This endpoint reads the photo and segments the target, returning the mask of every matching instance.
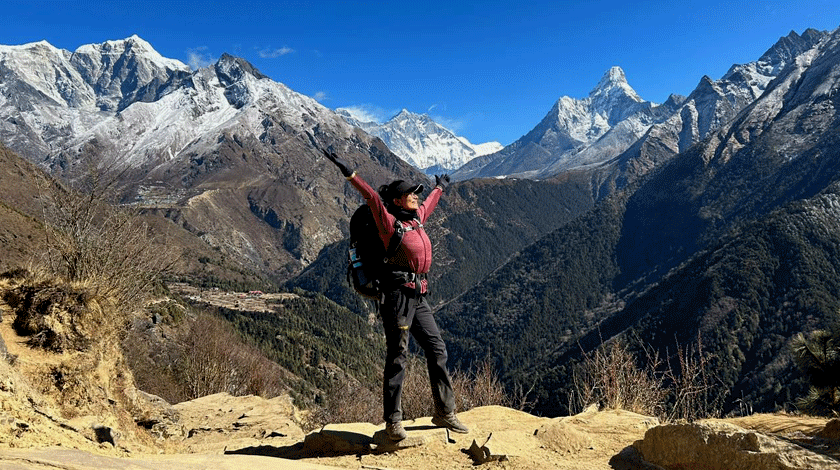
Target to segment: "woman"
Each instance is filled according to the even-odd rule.
[[[397,230],[403,231],[402,240],[395,254],[388,262],[389,270],[382,282],[384,292],[379,308],[386,336],[386,359],[383,384],[383,402],[386,431],[391,440],[398,441],[408,437],[401,423],[402,417],[401,399],[410,333],[425,352],[435,408],[432,423],[459,433],[467,433],[468,429],[455,416],[455,401],[450,378],[447,369],[447,351],[430,307],[425,297],[429,286],[426,277],[432,262],[431,243],[422,226],[436,206],[449,180],[448,175],[436,176],[436,185],[426,200],[420,203],[418,194],[423,192],[423,187],[398,180],[376,191],[350,168],[346,161],[325,150],[326,157],[336,165],[344,176],[365,199],[371,209],[382,242],[386,248]]]

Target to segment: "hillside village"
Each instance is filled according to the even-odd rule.
[[[191,301],[208,304],[214,306],[249,312],[272,312],[276,310],[274,304],[299,297],[294,293],[264,293],[258,290],[245,292],[239,292],[225,291],[218,288],[202,289],[183,283],[173,283],[168,286],[173,294],[180,295]]]

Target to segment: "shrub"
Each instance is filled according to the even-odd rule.
[[[225,392],[235,396],[251,394],[267,397],[277,396],[287,389],[280,383],[281,373],[279,366],[267,359],[255,348],[244,343],[229,323],[218,317],[208,314],[199,314],[182,332],[178,340],[180,344],[181,356],[175,367],[176,374],[184,389],[185,399],[192,399],[217,393]]]
[[[27,343],[31,346],[57,352],[72,350],[84,351],[94,342],[111,340],[116,330],[116,324],[108,321],[106,311],[102,306],[109,307],[106,302],[84,287],[72,286],[53,280],[36,281],[32,279],[26,279],[19,285],[3,292],[3,299],[14,312],[13,327],[20,336],[28,337]]]
[[[76,180],[72,189],[65,189],[55,186],[41,188],[47,245],[43,258],[43,266],[52,275],[71,283],[85,283],[99,296],[113,298],[118,309],[130,311],[139,307],[154,285],[177,261],[174,250],[153,234],[149,226],[142,221],[138,211],[116,205],[117,199],[115,188],[120,176],[93,169],[86,175]]]

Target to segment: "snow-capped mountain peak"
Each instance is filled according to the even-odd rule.
[[[538,177],[540,173],[557,172],[572,168],[597,164],[615,156],[641,137],[655,121],[654,112],[656,105],[641,98],[628,83],[624,71],[619,67],[615,66],[608,69],[587,97],[580,99],[564,96],[557,100],[552,108],[539,124],[527,134],[500,152],[467,164],[452,176],[458,179],[465,179],[480,176],[496,176],[491,173],[524,177]]]
[[[75,108],[93,108],[105,111],[119,110],[138,98],[138,92],[148,93],[146,86],[166,83],[174,73],[189,73],[189,67],[178,60],[164,58],[147,42],[136,36],[124,39],[80,46],[75,52],[59,49],[44,41],[15,46],[0,46],[0,76],[4,77],[3,86],[11,91],[19,87],[33,87],[54,103]],[[29,93],[15,94],[14,100],[26,100]]]
[[[607,125],[611,127],[639,111],[641,103],[646,103],[628,83],[623,70],[617,66],[613,66],[603,76],[596,87],[590,93],[588,106],[591,113],[596,114],[606,119]],[[653,103],[647,103],[647,108]]]
[[[638,102],[644,101],[642,99],[628,83],[624,72],[622,68],[618,66],[613,66],[605,73],[594,89],[590,92],[589,97],[594,100],[600,96],[605,96],[619,94],[625,95]]]
[[[580,143],[589,143],[599,138],[617,124],[645,109],[650,109],[653,104],[645,101],[630,86],[621,67],[613,66],[606,72],[587,98],[576,99],[565,96],[559,99],[541,125],[546,128],[557,127],[556,131]],[[570,149],[578,144],[567,143],[560,145]]]
[[[189,72],[190,68],[179,60],[165,58],[156,51],[149,43],[135,35],[122,40],[110,40],[102,43],[79,46],[68,60],[91,87],[97,96],[97,106],[103,110],[120,110],[137,97],[125,89],[135,91],[151,83],[165,83],[176,72]],[[129,83],[128,87],[123,85]]]
[[[258,79],[269,78],[263,74],[251,64],[244,59],[224,53],[213,67],[223,81],[223,85],[228,86],[248,76]]]
[[[20,87],[28,91],[35,90],[52,103],[74,106],[93,106],[96,100],[95,95],[89,86],[70,61],[71,53],[61,50],[42,40],[42,41],[12,46],[0,46],[0,77],[4,77],[1,85],[6,92],[0,98],[0,106],[4,100],[13,101],[16,105],[26,107],[23,101],[28,101],[27,94],[14,92]]]
[[[393,152],[407,162],[429,174],[453,171],[474,158],[500,150],[503,146],[497,142],[490,142],[476,145],[469,142],[466,138],[458,136],[452,131],[434,121],[429,115],[414,113],[404,109],[383,124],[372,122],[364,122],[355,117],[349,110],[340,108],[335,111],[344,118],[348,123],[382,139]]]
[[[418,116],[418,114],[412,113],[407,110],[408,109],[403,108],[397,115],[392,118],[392,120],[395,119],[409,119],[413,117],[411,116]],[[428,116],[424,114],[423,114],[419,116]]]
[[[83,45],[76,49],[74,54],[104,58],[110,57],[115,58],[120,58],[127,54],[143,57],[161,69],[178,70],[190,70],[187,65],[175,59],[165,58],[154,49],[152,45],[135,34],[125,39],[119,40],[109,40],[99,44],[91,44]]]

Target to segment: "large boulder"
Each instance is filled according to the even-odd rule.
[[[652,428],[647,431],[643,439],[633,444],[645,462],[667,468],[701,468],[707,470],[752,470],[837,469],[837,460],[808,450],[785,440],[774,438],[758,432],[746,430],[735,425],[723,422],[708,421],[704,422],[665,425]]]

